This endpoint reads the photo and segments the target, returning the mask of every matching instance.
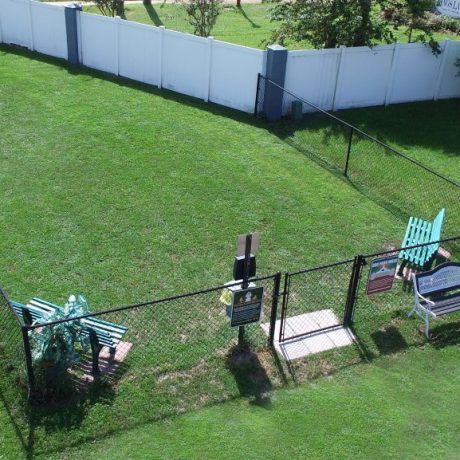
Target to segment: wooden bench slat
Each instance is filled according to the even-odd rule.
[[[128,329],[126,326],[119,325],[94,317],[88,317],[80,320],[83,327],[81,332],[84,336],[89,337],[92,330],[95,333],[99,344],[114,350]],[[34,297],[26,306],[16,301],[11,302],[14,309],[22,318],[24,309],[30,313],[33,321],[41,321],[46,322],[46,318],[57,311],[64,312],[63,308],[42,299]]]
[[[416,258],[416,262],[415,262],[417,265],[422,266],[431,258],[430,246],[429,245],[425,245],[418,248]],[[431,222],[427,222],[426,231],[430,236],[431,233],[431,229],[432,225]]]
[[[98,328],[98,329],[110,332],[112,334],[123,335],[126,331],[128,329],[121,329],[116,327],[116,325],[102,324],[96,321],[95,321],[91,318],[84,318],[80,321],[85,324],[86,324],[91,327]]]
[[[402,245],[402,249],[399,254],[399,258],[407,262],[412,263],[421,267],[425,266],[432,258],[436,253],[440,245],[438,242],[441,238],[441,231],[446,209],[442,208],[432,222],[411,216],[408,223]],[[409,246],[425,245],[421,247],[409,249],[403,249]],[[432,245],[426,244],[432,242]]]
[[[420,243],[425,243],[429,242],[431,226],[431,223],[427,221],[423,221],[420,232],[420,237],[419,239]],[[423,265],[424,263],[421,258],[421,254],[423,249],[427,247],[428,246],[419,246],[418,248],[414,248],[414,253],[413,260],[415,264],[419,265]]]

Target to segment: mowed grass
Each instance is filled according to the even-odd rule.
[[[270,3],[248,4],[243,3],[239,9],[234,5],[225,4],[222,13],[218,18],[215,26],[212,31],[212,36],[219,40],[241,45],[258,48],[265,48],[266,44],[271,44],[270,39],[274,30],[280,25],[275,21],[270,21],[270,9],[274,5]],[[179,5],[167,3],[155,3],[151,5],[135,4],[126,4],[126,19],[133,21],[156,26],[164,25],[166,28],[182,32],[193,33],[193,28],[188,22],[186,13]],[[296,49],[313,48],[308,41],[295,42],[287,40],[285,46],[290,49]],[[434,33],[435,40],[441,41],[447,39],[454,40],[458,39],[458,35],[451,33]],[[408,39],[403,28],[394,31],[396,39],[402,43],[406,43]],[[99,10],[93,6],[85,7],[85,11],[100,14]]]
[[[70,459],[130,458],[135,459],[265,459],[304,458],[327,459],[411,458],[426,459],[453,459],[458,457],[460,421],[454,408],[460,404],[460,379],[455,371],[458,361],[458,346],[437,349],[428,344],[423,348],[413,349],[401,355],[388,356],[371,365],[362,366],[288,390],[278,390],[262,408],[243,399],[183,415],[173,419],[145,426],[93,443],[65,451],[52,457]],[[8,421],[4,420],[7,433],[14,437]],[[16,449],[10,453],[20,455],[20,450]]]
[[[348,258],[357,251],[379,249],[385,241],[400,237],[405,224],[311,161],[271,133],[251,116],[85,70],[71,72],[64,66],[25,57],[4,48],[2,52],[1,85],[1,109],[2,135],[0,140],[2,196],[1,230],[2,284],[13,297],[25,300],[36,294],[61,303],[70,292],[84,292],[95,308],[104,308],[220,284],[230,279],[238,234],[260,230],[262,238],[258,261],[258,273],[265,274]]]
[[[460,170],[459,166],[460,150],[456,128],[457,120],[457,115],[460,109],[460,98],[450,100],[440,100],[435,103],[429,102],[423,102],[408,104],[400,104],[388,106],[383,111],[380,107],[339,112],[338,115],[384,142],[411,156],[426,165],[460,183]]]
[[[401,238],[406,224],[401,216],[382,207],[342,179],[322,168],[270,126],[247,115],[88,70],[69,68],[62,62],[1,46],[0,91],[2,134],[0,141],[0,170],[2,210],[0,214],[1,284],[12,297],[23,302],[36,295],[62,304],[70,293],[85,293],[94,310],[147,300],[219,284],[230,280],[237,235],[258,229],[262,235],[257,267],[260,274],[296,269],[344,259],[361,252],[371,252]],[[141,335],[161,324],[189,324],[190,311],[185,303],[147,313],[135,313],[129,330],[140,340],[128,356],[127,371],[110,391],[91,393],[89,397],[52,411],[47,408],[35,409],[28,418],[21,418],[17,401],[7,406],[17,427],[6,431],[5,445],[13,452],[19,435],[27,452],[47,455],[69,447],[201,405],[232,399],[246,393],[222,357],[206,361],[205,367],[196,365],[208,357],[200,347],[215,343],[204,334],[189,355],[181,355],[181,372],[162,374],[163,381],[155,380],[164,355],[173,354],[177,332],[168,339],[150,332],[143,343]],[[328,366],[346,362],[360,363],[360,350],[352,348],[311,359],[313,368],[303,374],[315,376]],[[388,321],[412,331],[406,342],[411,345],[423,343],[411,322],[379,312],[379,321]],[[269,374],[270,390],[281,384],[282,378]],[[377,323],[365,324],[360,330],[367,337]],[[225,330],[228,342],[235,339],[236,331]],[[153,348],[164,348],[164,353],[151,354]],[[8,411],[1,416],[8,421]]]

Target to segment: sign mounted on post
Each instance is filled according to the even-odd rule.
[[[438,0],[436,4],[436,8],[438,12],[442,14],[453,18],[460,19],[460,0]]]
[[[396,271],[398,260],[398,255],[392,255],[390,256],[374,259],[371,263],[366,291],[367,295],[384,292],[392,289]]]
[[[235,291],[233,295],[233,302],[231,314],[231,321],[230,323],[231,327],[237,327],[256,322],[260,320],[262,312],[263,298],[263,287],[257,287]]]
[[[260,242],[260,235],[259,231],[254,233],[250,234],[251,238],[251,247],[249,248],[249,252],[255,255],[258,251]],[[238,237],[237,246],[237,256],[244,256],[246,251],[246,247],[247,237],[249,235],[241,235]]]

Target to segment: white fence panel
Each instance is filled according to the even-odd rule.
[[[161,58],[161,39],[160,35],[163,29],[148,26],[128,21],[121,21],[119,32],[119,75],[142,82],[159,86],[161,85],[161,64],[158,63]]]
[[[425,100],[429,100],[433,98],[441,57],[437,57],[433,55],[430,48],[422,44],[401,44],[397,45],[399,49],[395,56],[395,74],[389,96],[389,103],[399,103]]]
[[[10,43],[32,48],[31,24],[29,0],[0,0],[0,25],[2,36],[2,41],[5,43]]]
[[[165,30],[163,46],[162,86],[168,89],[181,93],[206,100],[208,99],[209,85],[209,42],[207,39],[173,31]]]
[[[332,110],[340,54],[341,50],[337,49],[329,49],[327,50],[293,51],[288,53],[287,65],[285,81],[285,88],[293,93],[318,106],[325,110]],[[283,102],[283,114],[290,113],[290,105],[293,99],[289,95],[285,95]],[[303,110],[306,112],[313,110],[304,104]]]
[[[342,52],[342,56],[340,68],[340,77],[337,83],[335,106],[336,109],[344,109],[348,108],[381,105],[384,105],[390,74],[394,49],[394,45],[376,47],[372,49],[368,47],[344,48]]]
[[[447,44],[444,68],[439,84],[438,95],[439,98],[449,98],[460,97],[460,69],[455,64],[457,58],[460,58],[460,42],[456,41],[451,41]]]
[[[34,49],[41,53],[57,57],[67,59],[68,55],[67,48],[67,39],[65,21],[65,11],[63,7],[59,6],[50,5],[39,2],[31,1],[32,17],[32,25]]]
[[[82,57],[85,66],[114,74],[118,74],[117,19],[86,13],[80,13]]]
[[[257,77],[259,73],[263,73],[265,55],[265,51],[253,49],[218,41],[214,41],[212,49],[211,71],[210,84],[210,93],[209,98],[212,102],[246,112],[253,112],[257,88]]]

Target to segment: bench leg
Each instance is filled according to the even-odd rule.
[[[428,340],[429,338],[430,340],[429,329],[429,316],[430,315],[426,314],[425,321],[425,334]]]
[[[102,348],[102,347],[99,343],[97,336],[92,330],[90,333],[90,339],[92,354],[92,372],[93,376],[97,376],[100,374],[99,363],[99,355]]]
[[[112,363],[115,359],[116,349],[117,348],[110,348],[109,361],[110,362]]]
[[[404,259],[402,259],[397,273],[397,276],[402,277],[404,276],[404,269],[407,264],[407,261]]]

